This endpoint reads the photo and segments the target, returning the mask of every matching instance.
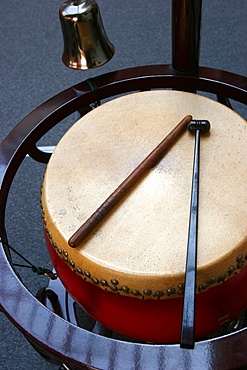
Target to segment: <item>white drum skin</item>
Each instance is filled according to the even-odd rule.
[[[193,160],[194,138],[189,132],[184,133],[168,151],[162,160],[152,168],[116,208],[78,248],[69,248],[68,241],[72,234],[120,184],[128,175],[172,129],[184,116],[191,114],[194,119],[208,119],[211,124],[210,133],[201,138],[199,218],[197,282],[197,305],[196,318],[197,337],[206,334],[247,306],[245,287],[239,288],[239,281],[246,279],[247,247],[247,195],[246,168],[247,154],[246,143],[247,138],[246,121],[233,111],[210,99],[190,93],[158,90],[133,94],[116,99],[97,108],[77,122],[60,141],[47,167],[42,192],[43,219],[48,238],[48,246],[55,268],[69,292],[97,319],[115,330],[134,337],[153,342],[169,342],[178,341],[186,255]],[[121,312],[121,306],[129,306],[120,300],[132,302],[141,312],[140,304],[157,306],[160,315],[157,322],[161,323],[165,313],[163,334],[158,334],[146,311],[140,319],[130,318],[133,310]],[[78,292],[86,290],[107,300],[103,315],[94,305],[92,296],[90,303]],[[178,302],[176,316],[171,320],[177,329],[175,335],[168,332],[174,331],[168,323],[176,304],[167,302]],[[124,314],[131,327],[115,322]],[[112,312],[111,300],[119,300],[118,308],[114,305],[114,322],[111,322]],[[141,324],[145,326],[145,333],[139,333]],[[221,294],[220,290],[224,292],[225,302]],[[229,296],[234,302],[229,305]],[[156,307],[152,316],[157,316]],[[77,293],[71,285],[77,286]],[[215,305],[212,297],[216,298]]]

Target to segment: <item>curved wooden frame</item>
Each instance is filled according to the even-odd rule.
[[[122,341],[118,341],[89,332],[74,325],[64,320],[42,305],[23,285],[15,273],[11,264],[11,258],[6,244],[7,238],[5,230],[5,210],[9,189],[16,172],[25,156],[29,153],[45,163],[48,159],[47,155],[38,152],[36,145],[37,141],[54,126],[70,114],[84,107],[86,113],[88,105],[98,100],[86,80],[64,91],[47,101],[32,112],[13,129],[0,146],[0,230],[3,246],[0,250],[0,307],[17,328],[43,353],[53,357],[71,366],[75,369],[81,369],[90,367],[104,369],[146,369],[183,368],[187,366],[194,368],[236,369],[246,366],[247,329],[243,329],[233,334],[214,339],[196,343],[194,350],[181,349],[178,345],[162,345],[140,344]],[[247,78],[227,72],[206,68],[199,68],[198,76],[188,76],[180,75],[174,71],[171,65],[155,65],[128,69],[107,74],[95,78],[94,82],[97,86],[100,99],[138,90],[148,90],[154,88],[170,88],[188,91],[206,91],[231,98],[247,105]]]

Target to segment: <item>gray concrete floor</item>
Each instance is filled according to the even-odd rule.
[[[14,0],[1,2],[0,41],[1,56],[0,93],[0,142],[16,124],[32,110],[52,96],[70,86],[88,78],[114,70],[142,65],[171,63],[171,1],[153,0],[155,1],[142,0],[108,1],[98,0],[107,33],[116,50],[114,58],[100,69],[86,72],[69,70],[61,62],[63,43],[58,14],[58,9],[62,2],[45,0],[41,1]],[[247,43],[246,34],[247,2],[242,0],[203,0],[200,65],[231,71],[243,75],[247,73]],[[44,166],[36,164],[27,158],[18,174],[11,192],[7,215],[7,225],[11,243],[30,259],[37,260],[37,254],[48,265],[50,264],[44,244],[39,213],[39,192]],[[26,369],[24,370],[55,369],[59,367],[48,363],[39,356],[4,315],[0,312],[0,369],[7,370]],[[30,290],[35,292],[47,282],[42,278],[35,279],[22,272]],[[56,131],[42,141],[42,145],[54,145],[60,132]],[[236,103],[236,108],[242,115],[247,116],[246,108]]]

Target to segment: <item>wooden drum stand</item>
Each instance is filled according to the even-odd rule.
[[[57,281],[53,282],[39,294],[40,300],[36,298],[26,289],[13,270],[5,227],[5,211],[8,194],[13,179],[20,165],[27,154],[37,161],[47,163],[51,155],[41,152],[36,146],[37,141],[60,121],[74,112],[78,111],[83,115],[91,110],[91,105],[99,100],[134,91],[142,91],[159,88],[169,88],[185,91],[202,91],[216,94],[219,101],[229,106],[229,98],[247,105],[247,78],[231,73],[208,68],[197,67],[197,55],[195,46],[187,53],[194,56],[189,67],[182,65],[181,58],[173,51],[173,65],[158,65],[133,68],[109,73],[93,79],[94,90],[90,81],[82,82],[62,92],[41,105],[20,122],[10,133],[0,146],[0,229],[2,244],[0,251],[0,308],[41,354],[50,361],[59,364],[65,364],[63,369],[170,369],[174,368],[209,369],[229,369],[246,368],[247,364],[246,350],[247,336],[247,327],[227,335],[197,342],[193,350],[181,349],[178,345],[153,345],[109,338],[107,329],[88,331],[63,318],[63,301],[69,303],[70,299]],[[182,46],[173,29],[173,40],[174,46],[178,52]],[[18,308],[25,301],[28,313],[24,316]],[[173,12],[178,11],[180,1],[173,1]],[[45,302],[52,309],[46,309]],[[62,296],[55,296],[61,292]]]

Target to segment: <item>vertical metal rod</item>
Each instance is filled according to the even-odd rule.
[[[201,16],[202,0],[173,0],[172,3],[172,68],[179,73],[184,74],[196,75],[198,71],[199,63],[200,40]]]
[[[180,342],[180,347],[192,349],[194,348],[195,309],[196,289],[196,274],[197,252],[198,215],[199,186],[199,162],[200,140],[200,129],[195,129],[195,139],[194,160],[192,182],[191,203],[190,214],[189,229],[187,253],[184,299],[182,322],[182,326]]]

